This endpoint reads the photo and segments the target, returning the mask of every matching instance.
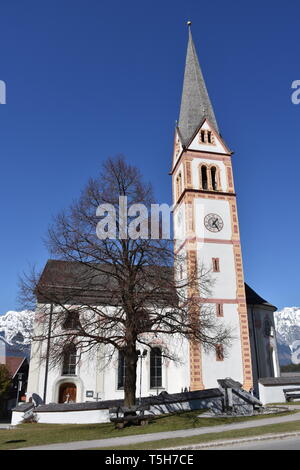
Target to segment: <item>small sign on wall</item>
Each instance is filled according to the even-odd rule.
[[[87,390],[86,393],[86,397],[89,398],[93,398],[94,394],[94,392],[89,390]]]

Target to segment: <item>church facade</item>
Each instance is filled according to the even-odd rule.
[[[176,254],[184,254],[185,263],[181,268],[184,273],[201,265],[212,271],[215,281],[212,296],[204,300],[213,310],[218,322],[234,330],[234,339],[229,350],[225,351],[222,344],[216,346],[216,350],[207,352],[198,344],[182,339],[175,346],[178,351],[178,361],[174,362],[163,357],[161,344],[167,348],[178,339],[164,338],[150,349],[141,351],[137,371],[137,395],[147,396],[165,391],[172,393],[207,389],[218,387],[217,380],[229,377],[241,383],[246,390],[257,389],[258,378],[280,375],[276,343],[273,314],[276,308],[253,291],[244,281],[242,256],[236,198],[232,167],[232,153],[221,136],[199,63],[190,28],[179,119],[175,131],[173,159],[171,172],[174,210],[173,221]],[[123,398],[125,367],[123,358],[116,352],[109,365],[104,364],[101,344],[90,353],[83,353],[78,363],[76,350],[70,350],[60,365],[51,368],[47,362],[48,342],[32,343],[27,399],[34,396],[46,403],[56,403],[119,399]],[[49,260],[43,273],[68,269],[66,262]],[[43,326],[39,321],[38,304],[34,335],[38,336]]]

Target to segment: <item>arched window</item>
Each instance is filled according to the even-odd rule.
[[[219,361],[223,361],[224,359],[224,348],[222,344],[218,344],[215,346],[216,352],[216,360]]]
[[[201,168],[201,183],[202,189],[208,189],[208,184],[207,167],[204,165],[202,165]]]
[[[152,349],[151,348],[150,357],[150,388],[157,388],[162,387],[162,352],[160,348],[156,347]]]
[[[218,189],[217,178],[217,171],[216,167],[212,166],[210,172],[211,170],[211,176],[212,188],[213,190],[217,190]]]
[[[210,144],[214,144],[214,136],[212,132],[213,131],[202,129],[199,133],[199,143]]]
[[[65,375],[76,375],[76,371],[77,355],[76,347],[74,344],[70,344],[65,347],[63,353],[63,365],[62,374]]]
[[[79,321],[79,313],[76,311],[69,311],[65,314],[65,318],[63,324],[63,329],[71,330],[78,329],[80,324]]]
[[[120,351],[119,350],[118,359],[118,381],[117,388],[119,389],[123,389],[125,384],[125,372],[126,374],[125,359],[124,354]]]
[[[182,192],[182,177],[180,172],[176,179],[176,196],[177,200],[178,200]]]

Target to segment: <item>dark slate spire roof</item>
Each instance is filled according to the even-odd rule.
[[[184,144],[188,144],[194,133],[204,118],[207,118],[214,127],[217,132],[219,132],[217,123],[204,80],[199,63],[190,28],[189,26],[189,36],[186,60],[184,78],[183,88],[178,126],[180,134]]]

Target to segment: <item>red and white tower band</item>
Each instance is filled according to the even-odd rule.
[[[232,327],[234,339],[226,354],[223,354],[223,344],[217,345],[215,352],[206,353],[199,343],[189,343],[189,370],[190,390],[216,387],[218,378],[231,377],[241,382],[245,389],[250,389],[252,385],[251,355],[241,249],[237,209],[232,170],[232,153],[220,135],[217,123],[203,77],[189,26],[189,36],[179,121],[176,127],[172,171],[174,214],[175,249],[177,253],[184,253],[186,260],[185,270],[192,270],[196,263],[212,270],[215,281],[212,298],[205,299],[205,303],[213,306],[217,320]]]

